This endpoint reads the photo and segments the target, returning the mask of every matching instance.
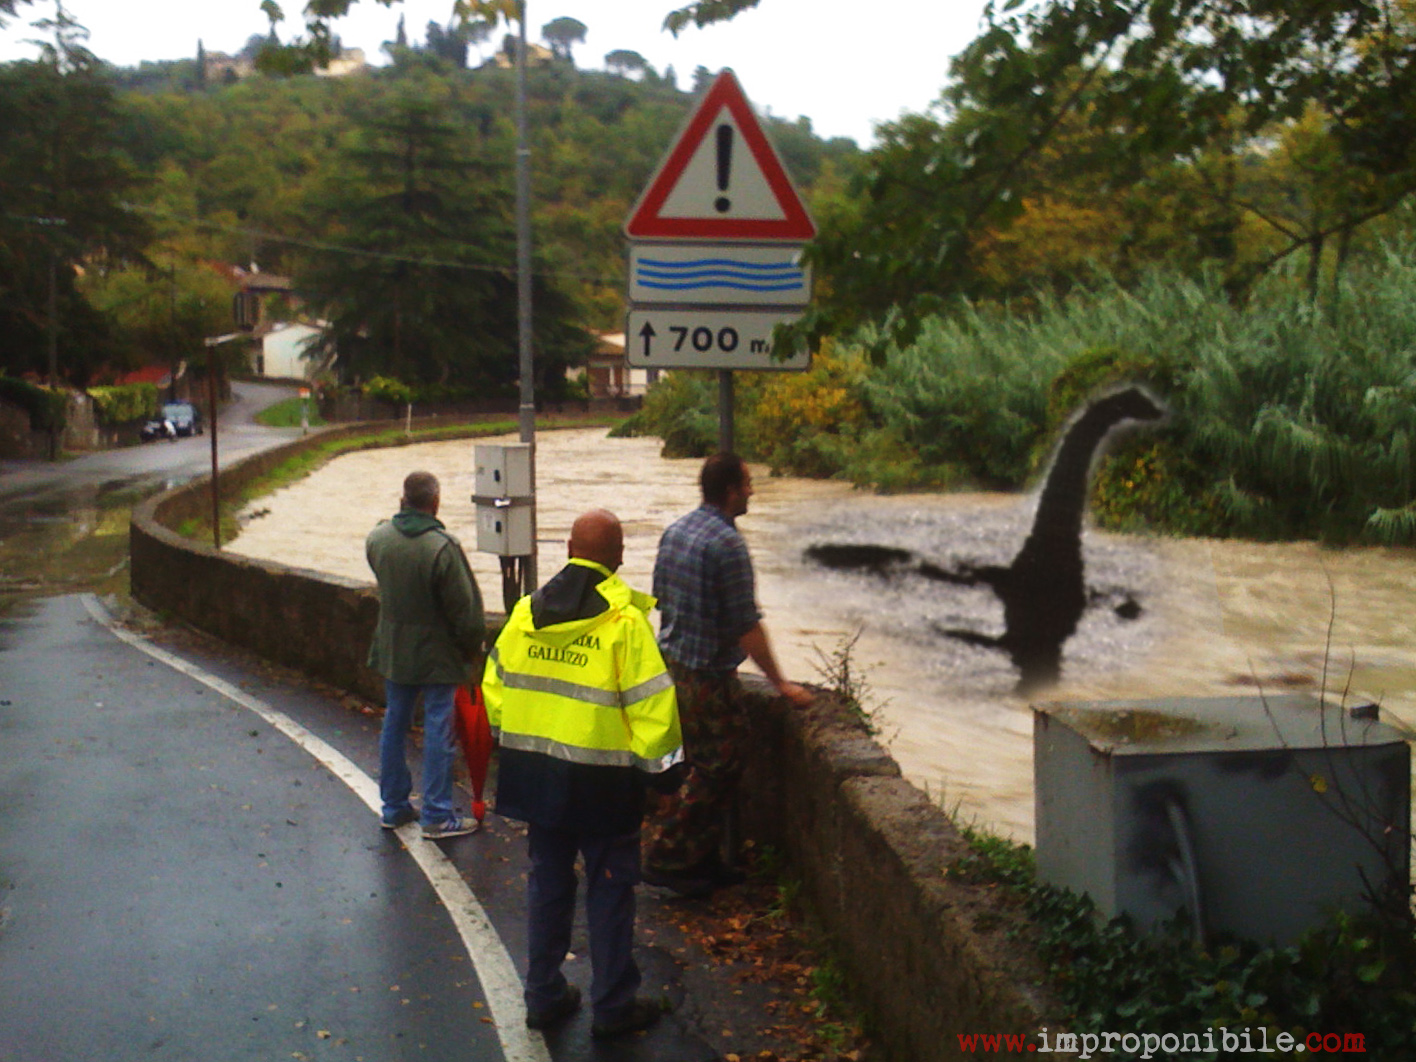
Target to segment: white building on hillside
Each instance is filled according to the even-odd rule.
[[[256,374],[268,378],[299,380],[310,380],[318,373],[331,367],[337,355],[313,359],[306,353],[322,332],[318,326],[300,322],[280,322],[273,325],[269,331],[259,336],[260,345],[254,356]]]

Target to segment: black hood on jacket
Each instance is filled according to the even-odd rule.
[[[609,608],[609,604],[596,588],[607,578],[606,573],[578,564],[569,564],[532,595],[530,606],[534,628],[539,629],[563,623],[588,619],[598,616]]]

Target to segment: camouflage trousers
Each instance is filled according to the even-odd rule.
[[[720,856],[726,817],[735,799],[750,724],[736,674],[692,670],[669,660],[669,668],[675,680],[686,761],[689,768],[683,785],[675,794],[661,795],[646,828],[645,865],[663,873],[683,873]]]

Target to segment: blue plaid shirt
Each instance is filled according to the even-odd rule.
[[[653,576],[653,592],[663,613],[659,643],[665,657],[692,669],[727,672],[735,669],[747,657],[737,642],[761,618],[755,599],[755,579],[746,544],[731,519],[715,507],[706,504],[674,522],[661,536]]]

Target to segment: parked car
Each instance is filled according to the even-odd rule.
[[[200,410],[197,406],[189,402],[166,403],[162,408],[162,417],[171,422],[178,436],[188,436],[203,433]]]
[[[140,438],[144,442],[162,438],[175,439],[179,437],[203,433],[200,410],[194,404],[187,402],[174,402],[164,404],[156,417],[144,423],[140,430]]]

